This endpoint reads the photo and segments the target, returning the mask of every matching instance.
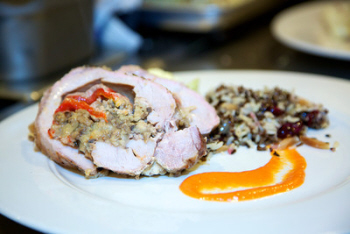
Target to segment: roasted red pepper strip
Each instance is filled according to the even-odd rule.
[[[99,97],[102,97],[108,99],[115,99],[119,96],[118,95],[114,90],[110,89],[109,88],[107,92],[102,88],[97,88],[91,96],[87,98],[80,96],[76,95],[72,95],[65,98],[62,102],[60,106],[56,109],[55,114],[58,112],[71,111],[75,111],[79,109],[83,109],[86,110],[92,115],[98,118],[103,118],[107,123],[107,118],[105,113],[97,111],[89,105],[96,101]],[[48,133],[51,139],[52,139],[54,134],[54,130],[48,129]]]
[[[107,92],[102,88],[98,88],[100,89],[96,89],[93,94],[89,97],[87,98],[75,95],[69,96],[67,97],[74,99],[79,100],[77,101],[82,101],[90,105],[91,104],[96,101],[99,97],[103,97],[107,99],[115,99],[117,96],[115,92],[111,89]]]
[[[102,112],[97,111],[88,104],[87,103],[83,101],[70,98],[65,98],[67,99],[64,99],[60,106],[56,109],[55,113],[59,112],[70,111],[74,111],[79,109],[83,109],[87,110],[90,114],[98,118],[102,118],[106,120],[106,114]]]

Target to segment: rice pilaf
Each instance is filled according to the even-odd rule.
[[[230,86],[222,85],[207,93],[206,98],[209,103],[215,108],[220,119],[220,125],[208,136],[208,148],[214,151],[223,151],[227,150],[231,154],[235,152],[239,146],[245,146],[259,150],[267,150],[269,145],[277,144],[283,141],[293,144],[300,143],[301,136],[305,139],[308,128],[319,129],[326,128],[329,124],[328,115],[328,110],[320,104],[316,104],[299,97],[292,92],[287,91],[277,87],[272,89],[266,88],[259,90],[254,90],[240,86]]]

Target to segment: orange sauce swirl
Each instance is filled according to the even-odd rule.
[[[184,180],[180,186],[180,190],[185,194],[193,198],[211,201],[224,201],[228,202],[233,201],[243,201],[261,198],[288,191],[297,188],[303,184],[305,177],[306,160],[294,149],[287,149],[282,151],[277,151],[278,157],[273,155],[267,164],[254,170],[239,172],[212,172],[197,174],[191,176]],[[288,166],[289,164],[291,167],[288,171],[282,178],[281,182],[276,182],[276,175]],[[235,189],[241,189],[242,187],[246,189],[231,192]]]

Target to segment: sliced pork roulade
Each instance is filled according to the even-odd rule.
[[[144,70],[138,66],[128,65],[129,66],[124,66],[118,71],[126,74],[131,74],[142,77],[149,80],[153,81],[165,87],[173,93],[177,101],[177,104],[181,107],[182,115],[188,113],[190,121],[190,126],[197,126],[202,134],[206,135],[210,133],[215,127],[217,127],[220,121],[215,109],[199,94],[193,90],[192,90],[183,84],[174,80],[166,79],[156,76]]]
[[[118,71],[112,71],[103,68],[81,67],[73,70],[52,86],[44,95],[39,105],[39,110],[34,125],[35,144],[43,153],[62,166],[76,168],[84,172],[86,177],[98,176],[101,171],[109,171],[132,176],[172,173],[176,174],[194,165],[200,158],[206,154],[206,145],[198,127],[184,124],[190,122],[189,118],[179,113],[182,109],[172,92],[161,84],[137,75]]]

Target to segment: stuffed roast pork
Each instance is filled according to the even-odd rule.
[[[84,173],[86,177],[95,177],[108,171],[136,177],[143,175],[149,176],[169,173],[177,175],[182,171],[191,167],[202,157],[207,154],[205,136],[220,123],[214,108],[209,105],[202,96],[178,82],[157,77],[136,66],[125,66],[116,71],[98,67],[81,67],[74,69],[53,85],[50,89],[46,91],[39,105],[38,113],[34,123],[34,142],[39,150],[57,163],[65,167],[78,169]]]

